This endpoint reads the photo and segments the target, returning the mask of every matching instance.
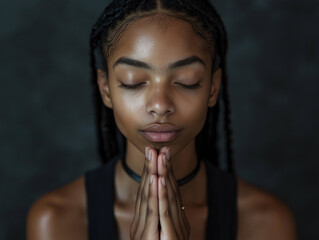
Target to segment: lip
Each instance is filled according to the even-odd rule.
[[[169,142],[174,140],[178,135],[178,134],[181,130],[174,126],[169,124],[153,124],[144,129],[140,131],[149,141],[154,142]]]
[[[179,129],[173,125],[169,124],[153,124],[143,129],[142,130],[142,131],[149,132],[174,132],[179,131]]]

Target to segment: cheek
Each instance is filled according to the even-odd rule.
[[[203,126],[205,122],[207,113],[207,105],[203,105],[203,104],[194,109],[192,116],[192,122],[194,127],[194,131],[196,135],[199,133]]]
[[[138,119],[141,118],[141,114],[143,110],[144,100],[142,97],[130,96],[121,93],[121,91],[117,91],[114,95],[112,103],[113,105],[113,111],[115,120],[118,127],[124,136],[127,136],[128,132],[136,127],[138,123]]]
[[[191,101],[184,101],[179,107],[179,111],[181,115],[181,119],[187,119],[187,121],[181,121],[184,122],[189,128],[190,126],[192,130],[192,134],[198,134],[205,122],[207,113],[208,105],[208,96],[206,97],[207,94],[203,92],[199,94],[200,96],[192,98]]]
[[[137,111],[140,111],[144,103],[143,99],[142,98],[134,97],[132,98],[124,96],[120,96],[113,104],[113,106],[115,110],[118,114],[125,115],[133,115],[137,114]]]

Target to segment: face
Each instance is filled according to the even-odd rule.
[[[213,76],[211,70],[212,62],[211,53],[206,50],[204,41],[194,32],[190,24],[181,20],[172,17],[156,15],[139,20],[128,26],[114,48],[108,60],[108,77],[102,70],[98,70],[98,83],[104,104],[113,109],[116,122],[120,130],[127,140],[140,151],[144,152],[145,146],[152,145],[156,147],[169,146],[172,156],[190,144],[194,145],[195,138],[203,126],[206,118],[207,108],[216,105],[221,78],[221,69],[217,70]]]

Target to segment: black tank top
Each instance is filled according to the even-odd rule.
[[[206,238],[216,240],[232,240],[236,239],[237,227],[237,182],[235,176],[224,171],[218,169],[208,161],[204,161],[206,166],[207,178],[208,204],[208,216],[206,228]],[[117,155],[105,164],[95,170],[85,173],[85,182],[87,202],[88,231],[90,240],[96,240],[115,239],[116,233],[116,222],[113,208],[114,204],[114,179],[115,165],[117,161],[121,156]]]

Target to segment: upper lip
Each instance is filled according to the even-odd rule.
[[[142,131],[147,132],[175,132],[181,130],[179,129],[175,126],[170,124],[152,124],[147,127],[143,129],[142,130]]]

